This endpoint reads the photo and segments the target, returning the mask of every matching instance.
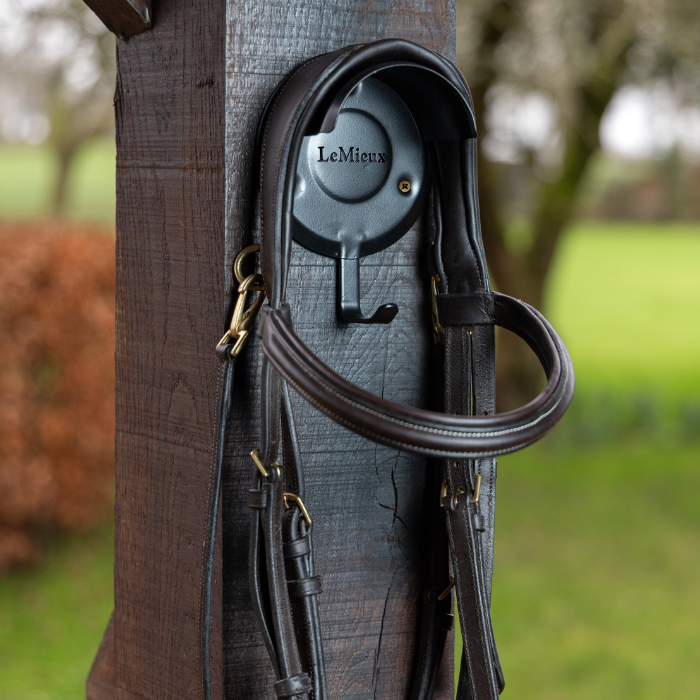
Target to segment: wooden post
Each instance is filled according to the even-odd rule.
[[[88,700],[201,698],[199,638],[206,505],[209,500],[221,370],[213,349],[224,328],[233,257],[257,235],[251,228],[254,186],[252,163],[257,122],[274,87],[292,68],[313,55],[389,36],[410,39],[454,59],[455,23],[453,0],[366,1],[210,2],[205,8],[180,0],[155,3],[152,30],[119,43],[117,89],[117,312],[115,612],[88,681]],[[321,610],[332,698],[404,698],[410,675],[422,554],[430,543],[419,527],[425,460],[371,444],[335,425],[293,396],[307,470],[307,502],[314,514],[317,570],[325,579]],[[409,311],[372,335],[362,326],[339,330],[335,320],[334,263],[295,247],[289,297],[299,333],[322,358],[347,378],[387,398],[417,405],[423,401],[427,342],[411,340],[426,311],[416,265],[419,231],[417,226],[400,247],[368,258],[363,268],[366,307],[388,301],[400,301]],[[249,456],[259,436],[257,373],[261,350],[255,340],[237,367],[213,604],[213,689],[215,698],[270,698],[272,671],[253,619],[247,584],[248,512],[245,500],[254,469]],[[450,652],[436,699],[445,700],[452,695]],[[338,514],[351,512],[349,529]]]

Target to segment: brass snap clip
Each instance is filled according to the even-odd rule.
[[[237,282],[241,285],[246,278],[242,271],[242,264],[246,257],[251,254],[259,251],[261,246],[259,244],[256,244],[245,247],[236,257],[234,264],[234,272]],[[250,291],[265,291],[265,288],[263,284],[259,284],[250,288]]]
[[[230,351],[231,357],[236,357],[240,354],[248,339],[250,331],[254,326],[258,314],[265,300],[266,296],[262,275],[255,273],[242,279],[241,265],[244,258],[249,254],[260,249],[259,244],[245,248],[237,257],[234,266],[235,277],[239,282],[238,293],[239,293],[232,317],[230,327],[217,345],[217,349],[222,346],[230,344],[232,340],[236,341]],[[250,307],[246,308],[248,293],[257,291],[260,293]]]

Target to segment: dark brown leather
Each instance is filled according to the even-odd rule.
[[[275,689],[279,697],[298,697],[306,699],[312,693],[314,700],[326,700],[327,692],[318,610],[318,595],[322,592],[321,577],[314,574],[310,528],[300,519],[298,509],[287,508],[282,494],[289,487],[303,500],[304,494],[303,472],[287,388],[278,381],[274,383],[283,412],[283,419],[278,427],[284,454],[284,472],[276,465],[270,465],[268,477],[262,478],[257,468],[253,492],[267,492],[267,498],[255,497],[251,506],[250,582],[251,596],[256,616],[278,680]],[[265,511],[257,507],[264,499],[267,505]],[[297,634],[304,634],[304,643],[300,644]],[[310,669],[310,676],[302,669]]]
[[[312,684],[308,674],[302,673],[297,676],[286,678],[275,683],[274,688],[278,698],[298,697],[309,693],[312,689]]]
[[[252,489],[248,490],[248,507],[252,509],[266,509],[268,504],[268,496],[267,491]]]
[[[267,307],[263,312],[262,329],[263,349],[280,373],[312,404],[344,426],[379,443],[417,453],[454,458],[495,456],[522,448],[538,440],[558,422],[568,408],[574,388],[573,369],[567,350],[554,330],[539,312],[523,302],[494,292],[490,317],[493,323],[512,331],[524,339],[537,355],[548,378],[547,386],[538,397],[520,409],[496,415],[458,416],[399,405],[373,395],[349,383],[325,365],[301,342],[281,311]]]
[[[437,294],[436,303],[440,323],[444,326],[485,325],[493,325],[493,298],[489,293],[466,294],[446,294]]]
[[[264,486],[269,489],[268,508],[261,512],[265,547],[264,551],[268,581],[269,604],[276,613],[272,615],[272,635],[279,665],[280,681],[300,676],[303,672],[292,616],[291,604],[287,584],[286,568],[281,546],[283,539],[282,529],[284,505],[283,499],[284,483],[282,476],[278,474],[276,469],[272,469]]]
[[[490,617],[490,588],[493,527],[487,534],[485,514],[492,517],[495,492],[495,459],[445,460],[446,487],[443,502],[447,520],[456,594],[463,627],[469,632],[462,635],[463,645],[461,666],[463,670],[460,681],[460,696],[496,699],[503,686]],[[495,413],[494,360],[494,339],[493,326],[473,326],[446,327],[444,342],[444,411],[464,415],[486,415]]]
[[[311,551],[310,539],[308,535],[304,535],[298,539],[284,543],[283,550],[285,558],[295,558],[309,555]]]
[[[356,84],[372,70],[388,64],[411,64],[433,73],[453,88],[455,95],[463,96],[469,93],[466,83],[456,67],[435,53],[410,42],[393,39],[388,39],[361,46],[352,46],[312,59],[298,68],[290,75],[276,94],[268,111],[266,125],[262,132],[260,149],[261,239],[263,261],[262,266],[270,306],[277,309],[284,299],[292,238],[293,206],[297,163],[303,137],[314,123],[327,114],[337,93],[348,88],[349,83]],[[464,98],[465,114],[472,108]]]
[[[305,597],[322,593],[322,581],[320,576],[314,576],[301,579],[292,580],[288,581],[288,588],[290,596],[299,597]]]
[[[202,600],[200,624],[201,652],[202,688],[205,700],[211,700],[211,609],[216,535],[220,503],[221,485],[228,420],[231,404],[234,372],[236,357],[231,355],[232,344],[219,344],[216,350],[218,356],[224,360],[222,375],[217,391],[220,396],[219,419],[214,476],[209,497],[209,507],[206,514],[206,536],[205,549],[206,555],[204,568],[202,574]]]

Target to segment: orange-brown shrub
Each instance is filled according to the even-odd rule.
[[[43,534],[57,530],[75,531],[95,524],[110,506],[113,478],[114,414],[114,238],[107,229],[75,225],[44,223],[18,225],[0,224],[0,573],[13,565],[33,559]]]

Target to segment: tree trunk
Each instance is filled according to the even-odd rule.
[[[52,196],[51,213],[55,216],[60,217],[65,215],[68,202],[68,187],[72,168],[78,149],[78,144],[71,143],[69,144],[58,144],[55,148],[57,163],[56,177]]]
[[[598,147],[597,131],[602,114],[589,116],[590,122],[578,124],[579,129],[567,139],[562,178],[555,183],[542,183],[536,196],[537,202],[531,225],[532,244],[527,251],[515,251],[508,247],[504,232],[505,223],[497,210],[497,185],[492,163],[480,155],[480,183],[483,237],[494,285],[497,290],[525,301],[536,308],[544,311],[544,295],[549,274],[562,232],[572,216],[579,188],[588,163]],[[528,402],[543,388],[545,380],[539,362],[528,346],[513,334],[500,330],[497,345],[497,402],[499,411],[511,410]],[[595,134],[595,142],[587,141],[582,134]]]
[[[534,210],[529,222],[532,243],[528,250],[517,251],[508,246],[505,230],[508,223],[502,212],[494,164],[484,157],[483,149],[479,148],[479,184],[483,239],[493,283],[498,291],[521,299],[542,311],[548,275],[563,231],[572,218],[580,185],[592,156],[599,150],[599,129],[601,118],[614,93],[626,64],[624,58],[632,39],[615,24],[616,14],[606,11],[595,19],[591,40],[592,48],[604,43],[614,45],[607,55],[600,54],[598,62],[574,89],[578,110],[569,121],[562,120],[564,147],[561,178],[554,182],[538,182],[534,196]],[[501,331],[497,341],[497,407],[499,411],[511,410],[530,401],[544,385],[541,366],[527,345],[511,333]],[[474,99],[478,133],[481,140],[488,131],[485,121],[486,99],[489,90],[504,79],[498,72],[497,51],[509,31],[519,27],[522,18],[511,3],[502,0],[492,5],[484,20],[479,54],[479,70],[470,85]],[[616,31],[615,42],[603,41]]]

